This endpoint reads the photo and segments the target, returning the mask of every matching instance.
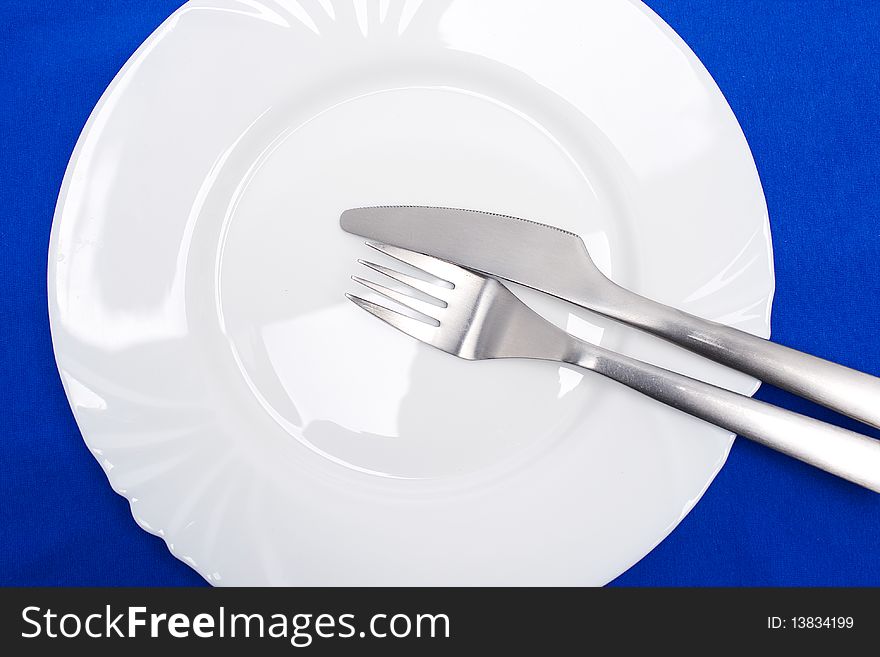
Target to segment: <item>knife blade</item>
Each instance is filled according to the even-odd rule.
[[[341,213],[340,224],[344,230],[376,241],[428,254],[486,274],[524,285],[566,300],[579,304],[586,286],[613,285],[593,263],[583,241],[578,235],[562,229],[533,221],[495,213],[463,209],[420,206],[378,206],[350,209]]]
[[[871,425],[880,428],[880,378],[806,354],[722,324],[706,320],[646,298],[613,283],[594,265],[582,240],[577,235],[561,229],[525,219],[474,210],[420,206],[381,206],[345,210],[340,219],[342,229],[369,239],[431,255],[492,276],[528,286],[651,333],[708,358]]]

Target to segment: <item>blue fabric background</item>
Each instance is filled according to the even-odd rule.
[[[203,579],[169,554],[162,541],[137,528],[123,499],[111,491],[100,468],[84,446],[67,405],[54,365],[47,320],[45,278],[46,252],[53,210],[64,170],[80,130],[106,85],[144,38],[182,2],[175,0],[5,0],[0,9],[0,256],[0,388],[3,402],[0,461],[0,585],[200,585]],[[651,0],[647,3],[672,25],[703,61],[732,105],[754,152],[770,208],[777,274],[773,327],[774,340],[880,375],[880,189],[880,2],[874,0]],[[880,498],[741,439],[734,447],[728,463],[698,506],[664,543],[615,582],[620,585],[880,585]],[[758,397],[855,428],[856,424],[774,390],[762,389]]]

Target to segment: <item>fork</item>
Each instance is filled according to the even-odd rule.
[[[608,350],[576,338],[537,314],[498,280],[417,252],[369,241],[366,245],[441,281],[437,283],[364,260],[358,262],[408,288],[406,292],[353,275],[356,282],[414,312],[412,316],[349,293],[345,296],[368,312],[410,336],[453,355],[469,360],[520,358],[561,362],[595,372],[681,411],[793,457],[876,492],[880,492],[880,441],[644,362]],[[414,289],[425,298],[412,294]]]

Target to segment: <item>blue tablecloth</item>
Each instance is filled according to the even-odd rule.
[[[0,388],[3,392],[0,473],[0,585],[203,585],[199,575],[171,556],[161,541],[136,527],[125,500],[112,492],[98,465],[83,444],[68,408],[54,364],[47,320],[45,274],[47,240],[58,189],[75,140],[101,93],[134,49],[181,2],[177,0],[6,0],[0,9],[0,295],[2,302]],[[648,4],[672,25],[703,61],[732,105],[753,150],[770,209],[777,275],[772,332],[776,341],[880,375],[880,1],[870,0],[649,0]],[[622,585],[880,585],[880,497],[740,439],[725,468],[692,513],[657,549],[615,582]],[[855,428],[856,424],[774,390],[762,389],[758,397]]]

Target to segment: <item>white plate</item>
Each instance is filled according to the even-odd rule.
[[[766,206],[748,146],[723,96],[694,55],[656,15],[637,2],[471,0],[350,2],[275,0],[206,0],[185,4],[149,38],[110,85],[83,132],[67,172],[53,225],[48,274],[51,323],[58,364],[78,425],[114,488],[130,500],[134,518],[212,583],[317,585],[418,584],[603,584],[641,558],[686,515],[724,463],[732,436],[592,375],[536,362],[466,363],[416,343],[358,310],[342,297],[366,247],[338,227],[338,215],[346,207],[392,203],[433,204],[498,211],[557,224],[584,236],[594,258],[617,282],[662,301],[767,337],[773,274]],[[581,337],[750,393],[756,382],[532,292],[522,293],[534,307]]]

